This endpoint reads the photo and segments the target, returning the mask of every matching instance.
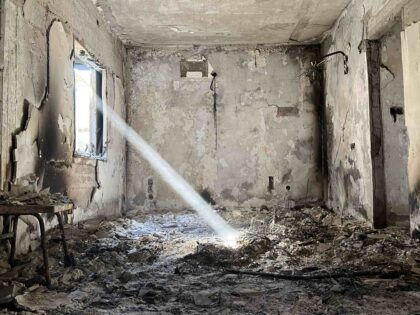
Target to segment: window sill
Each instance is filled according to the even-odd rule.
[[[96,160],[106,162],[107,160],[107,155],[105,154],[101,156],[98,156],[93,154],[77,152],[74,152],[74,158],[86,159],[91,160]]]

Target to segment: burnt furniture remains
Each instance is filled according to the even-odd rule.
[[[63,215],[67,213],[72,213],[74,206],[73,204],[58,204],[54,205],[0,205],[0,213],[6,222],[12,222],[12,232],[9,227],[2,236],[2,239],[9,239],[11,246],[9,262],[12,267],[15,265],[15,257],[18,223],[20,216],[25,215],[34,216],[38,221],[40,229],[41,239],[41,245],[43,253],[44,269],[45,280],[47,287],[51,287],[51,278],[49,269],[48,252],[47,240],[46,239],[45,225],[42,214],[48,214],[56,216],[61,233],[61,239],[64,255],[64,263],[66,267],[74,266],[75,262],[73,256],[69,254],[64,230]]]

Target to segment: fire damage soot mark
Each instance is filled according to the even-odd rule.
[[[204,189],[200,194],[203,199],[208,203],[211,205],[216,205],[216,201],[212,198],[211,194],[208,189]]]

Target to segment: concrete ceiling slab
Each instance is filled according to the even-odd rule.
[[[92,0],[103,13],[106,19],[112,28],[126,45],[182,45],[199,44],[203,45],[220,44],[275,44],[316,42],[325,31],[329,30],[341,13],[351,0]]]

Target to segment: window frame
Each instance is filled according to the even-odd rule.
[[[93,160],[107,161],[108,145],[108,132],[106,114],[106,91],[107,73],[105,67],[98,63],[86,49],[79,43],[75,40],[74,47],[73,69],[74,81],[73,97],[74,99],[73,103],[74,115],[74,141],[73,156],[76,158],[83,158]],[[90,153],[86,151],[84,152],[77,150],[76,144],[77,142],[77,131],[76,124],[77,120],[76,113],[76,65],[82,65],[95,71],[97,77],[96,79],[100,78],[100,87],[97,84],[95,93],[96,105],[97,107],[99,102],[101,103],[98,105],[102,107],[102,111],[96,109],[95,120],[95,131],[89,130],[90,138],[95,134],[95,152]],[[98,124],[98,119],[101,123],[102,127],[102,131],[99,131]],[[98,144],[99,134],[101,134],[102,139],[99,146]],[[90,118],[90,128],[92,125],[92,118]],[[101,152],[98,151],[98,147],[101,147]],[[101,95],[97,95],[100,89]]]

